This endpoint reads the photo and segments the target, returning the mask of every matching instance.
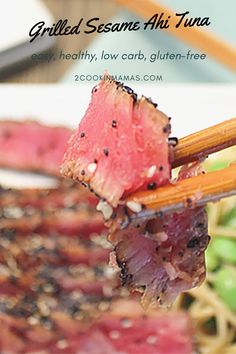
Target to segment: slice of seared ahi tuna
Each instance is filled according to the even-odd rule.
[[[142,303],[145,309],[157,303],[166,305],[173,303],[180,292],[188,290],[202,283],[205,278],[205,257],[204,253],[209,241],[207,215],[204,207],[195,208],[193,200],[183,211],[165,214],[161,213],[152,219],[135,223],[129,222],[129,211],[121,207],[117,213],[117,217],[108,222],[110,229],[109,239],[114,246],[114,253],[110,259],[120,268],[120,277],[122,285],[127,285],[131,291],[138,291],[142,293]],[[200,163],[194,163],[188,166],[184,166],[180,171],[178,179],[188,178],[203,172]],[[128,219],[127,225],[124,229],[120,226],[124,223],[124,218]]]
[[[168,117],[156,108],[156,104],[144,97],[137,99],[137,95],[129,88],[109,78],[104,78],[93,90],[90,104],[76,132],[70,139],[61,170],[63,175],[86,184],[98,195],[110,203],[113,207],[117,206],[119,201],[127,195],[138,190],[161,185],[167,182],[170,177],[170,166],[169,161],[168,138],[170,131],[170,126]]]
[[[189,354],[193,353],[192,329],[189,317],[182,312],[164,313],[154,313],[145,316],[137,309],[137,304],[133,301],[104,297],[82,295],[78,292],[73,292],[65,296],[55,297],[49,294],[43,294],[35,298],[29,297],[0,297],[0,348],[3,353],[14,354],[24,354],[39,353],[50,354],[54,353],[61,354],[73,353],[84,354],[135,354],[139,353],[156,354]]]
[[[72,134],[72,130],[65,127],[54,127],[43,125],[35,121],[26,120],[22,122],[7,120],[3,121],[0,121],[0,166],[10,168],[31,171],[35,171],[55,175],[59,175],[59,169],[61,161],[66,149],[67,142]]]
[[[205,267],[204,252],[209,241],[209,237],[207,231],[207,219],[206,214],[203,208],[198,208],[168,215],[153,219],[140,224],[130,225],[123,230],[111,228],[111,232],[109,239],[114,246],[114,254],[113,258],[120,269],[120,278],[123,286],[127,286],[132,291],[138,291],[142,293],[142,305],[146,308],[156,303],[163,304],[171,304],[181,292],[201,284],[205,277]],[[119,218],[116,222],[120,223]]]

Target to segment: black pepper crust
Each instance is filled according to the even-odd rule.
[[[116,256],[116,260],[117,264],[120,269],[120,273],[119,276],[121,283],[121,284],[123,287],[128,285],[132,282],[133,276],[133,275],[129,273],[126,263],[126,262],[120,260],[117,255],[117,249],[119,246],[117,245],[114,249]]]
[[[116,120],[112,120],[112,126],[113,128],[117,128],[117,121]]]
[[[193,200],[190,198],[186,198],[186,207],[188,208],[192,208],[193,206]]]
[[[108,157],[109,155],[109,149],[108,148],[104,148],[103,151],[105,156]]]
[[[171,124],[169,123],[164,127],[163,128],[163,133],[168,134],[172,133],[171,132]]]
[[[152,98],[148,97],[145,97],[147,101],[151,104],[156,108],[158,107],[158,104],[154,102],[153,102]]]
[[[92,90],[92,94],[97,92],[97,85],[93,87]]]
[[[150,190],[154,190],[158,187],[157,186],[156,182],[152,182],[148,184],[147,189]]]
[[[113,81],[112,76],[110,79],[110,82],[115,82],[117,86],[117,89],[121,89],[128,94],[133,98],[134,103],[137,103],[138,101],[138,97],[137,93],[135,93],[133,89],[126,85],[118,81]],[[158,104],[151,99],[153,98],[143,96],[143,98],[155,108],[159,107],[158,106]]]

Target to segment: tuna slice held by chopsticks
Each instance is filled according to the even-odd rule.
[[[87,184],[92,189],[102,198],[106,199],[112,206],[116,207],[120,199],[135,191],[161,185],[167,182],[170,177],[170,165],[168,159],[168,136],[170,132],[169,118],[155,107],[157,106],[143,96],[139,101],[131,89],[109,79],[104,80],[93,90],[91,102],[84,117],[81,122],[77,132],[71,137],[62,168],[62,173],[66,176]]]
[[[4,121],[0,121],[0,166],[28,171],[33,171],[45,173],[47,174],[58,175],[60,163],[66,148],[66,143],[72,133],[72,130],[64,127],[52,127],[40,124],[39,122],[29,120],[21,122],[6,120]]]
[[[155,189],[164,184],[170,182],[171,170],[169,159],[172,152],[169,139],[170,125],[168,117],[157,109],[150,99],[143,97],[137,100],[137,95],[130,89],[114,81],[110,78],[105,77],[94,89],[89,107],[76,132],[69,141],[69,145],[63,161],[62,172],[65,176],[78,180],[93,191],[102,199],[96,208],[102,211],[110,229],[109,241],[113,244],[114,248],[110,262],[120,267],[120,276],[122,285],[126,285],[132,291],[138,291],[142,293],[142,304],[147,309],[151,303],[170,304],[180,292],[191,288],[201,283],[205,276],[204,250],[206,249],[209,239],[207,232],[207,218],[203,208],[196,208],[191,204],[187,209],[180,212],[164,215],[158,213],[150,220],[143,219],[137,223],[131,221],[133,214],[142,210],[142,205],[131,201],[124,206],[124,199],[137,190]],[[201,173],[201,169],[197,163],[182,169],[179,178],[183,179]]]

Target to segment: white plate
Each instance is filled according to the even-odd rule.
[[[143,94],[152,98],[165,113],[172,117],[172,135],[180,137],[218,123],[226,119],[236,116],[236,85],[173,85],[155,86],[151,85],[137,86],[132,86],[139,95]],[[52,125],[64,125],[75,128],[84,114],[89,102],[91,93],[92,85],[57,85],[0,85],[0,95],[1,99],[0,112],[0,119],[12,119],[23,120],[27,118],[36,119],[44,123]],[[0,184],[15,186],[20,187],[26,185],[31,187],[36,186],[53,186],[54,180],[50,178],[36,176],[32,174],[23,174],[6,171],[0,171]]]

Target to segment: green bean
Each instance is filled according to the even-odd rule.
[[[207,270],[212,271],[213,271],[218,267],[219,263],[219,261],[211,245],[207,248],[206,253],[206,266]]]
[[[224,266],[217,272],[214,280],[213,285],[217,294],[219,295],[228,307],[232,310],[236,311],[236,269],[232,267],[228,266]]]
[[[220,260],[230,263],[236,264],[236,242],[235,240],[224,237],[215,237],[212,241],[210,245],[214,253]]]

